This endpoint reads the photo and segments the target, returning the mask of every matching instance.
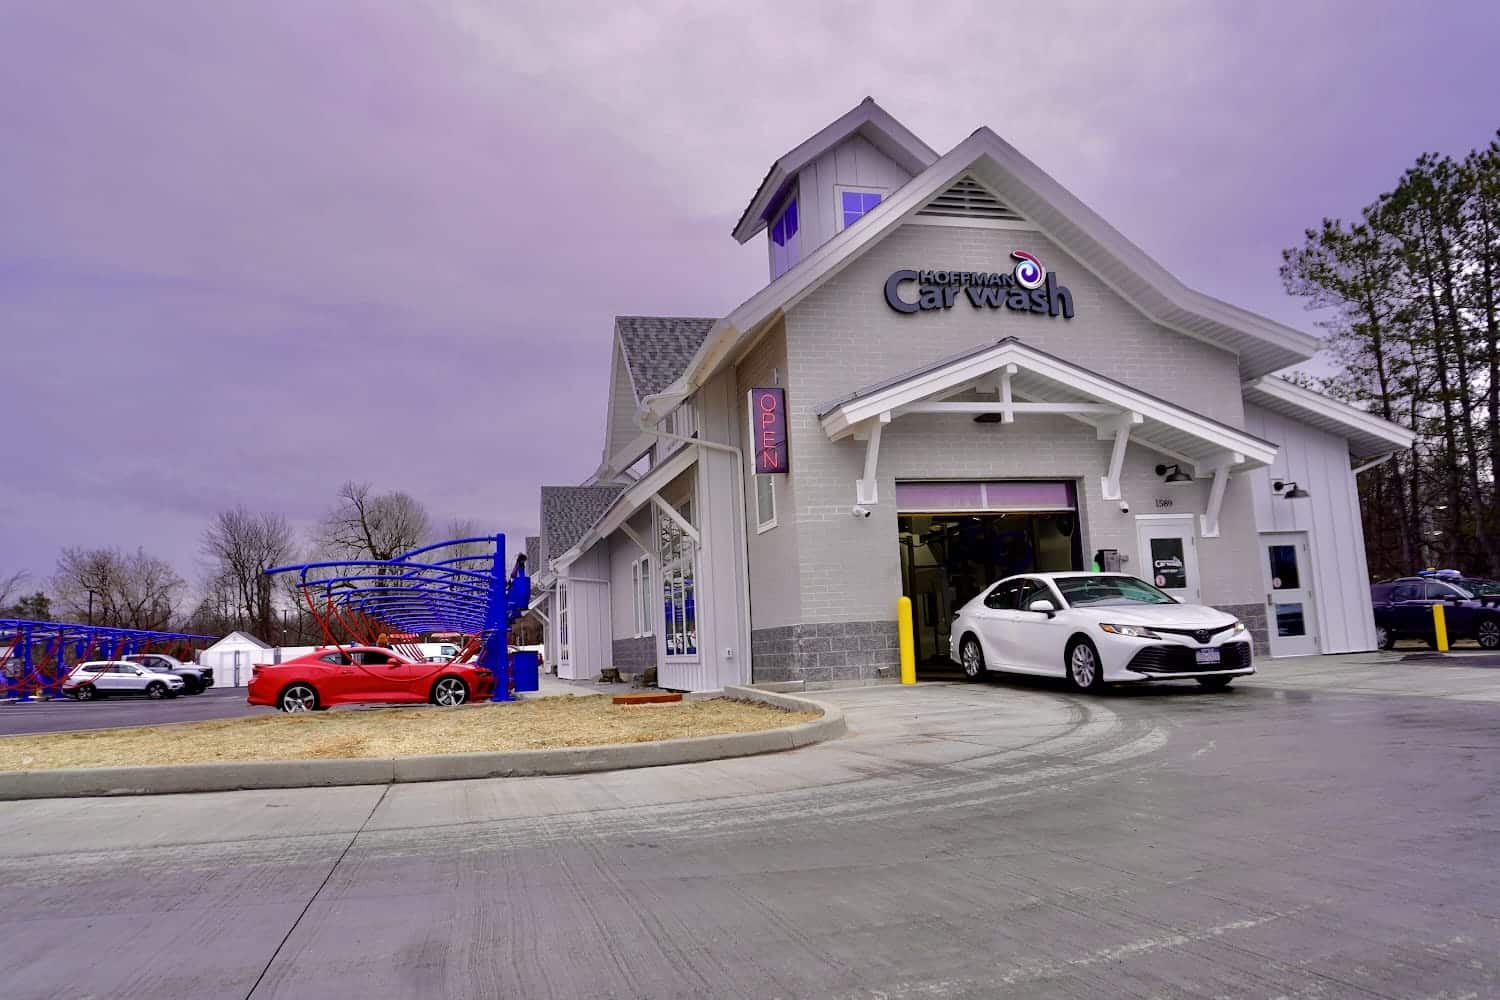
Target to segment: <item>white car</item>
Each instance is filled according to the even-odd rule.
[[[989,587],[960,609],[952,623],[950,653],[969,679],[978,679],[991,670],[1064,677],[1078,690],[1095,691],[1112,682],[1194,679],[1210,689],[1224,689],[1235,677],[1254,673],[1250,637],[1244,624],[1229,614],[1204,606],[1181,603],[1150,584],[1125,574],[1071,572],[1013,575]]]
[[[80,664],[73,669],[63,683],[62,690],[65,695],[84,701],[100,697],[120,695],[140,695],[154,699],[175,697],[183,691],[184,679],[173,674],[154,671],[145,666],[125,661],[89,661]]]

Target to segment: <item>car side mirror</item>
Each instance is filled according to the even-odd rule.
[[[1057,609],[1051,600],[1043,598],[1032,600],[1028,606],[1028,610],[1032,612],[1046,614],[1048,618],[1054,617]]]

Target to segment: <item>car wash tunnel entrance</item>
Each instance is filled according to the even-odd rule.
[[[510,652],[509,627],[527,608],[531,594],[525,554],[519,554],[508,578],[505,571],[505,535],[447,539],[384,560],[362,559],[313,562],[270,568],[266,575],[295,574],[294,584],[330,646],[357,645],[386,647],[411,659],[423,659],[415,645],[422,635],[456,634],[464,638],[454,663],[473,661],[495,674],[494,701],[510,700],[516,691],[536,691],[540,683],[536,653]]]
[[[1007,576],[1025,572],[1066,571],[1084,568],[1074,482],[999,481],[995,482],[900,482],[896,489],[903,593],[912,601],[917,666],[929,673],[955,669],[949,658],[949,629],[954,613],[988,585]]]

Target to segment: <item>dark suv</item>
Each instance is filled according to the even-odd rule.
[[[1432,608],[1434,604],[1444,604],[1446,628],[1450,642],[1463,639],[1475,640],[1485,650],[1500,649],[1500,594],[1485,592],[1489,586],[1469,588],[1467,580],[1424,577],[1408,577],[1372,585],[1371,594],[1379,648],[1390,649],[1399,638],[1422,639],[1432,646],[1436,643]]]

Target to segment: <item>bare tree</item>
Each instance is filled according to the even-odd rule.
[[[12,597],[20,595],[21,589],[29,574],[24,571],[17,571],[7,576],[0,576],[0,609],[10,608],[12,602]]]
[[[397,491],[375,494],[370,484],[348,481],[340,488],[335,506],[324,518],[318,530],[317,540],[321,548],[338,558],[389,559],[418,546],[429,537],[429,518],[424,506],[408,494]]]
[[[166,561],[140,550],[130,554],[115,549],[67,548],[61,554],[51,586],[64,617],[119,627],[165,631],[172,623],[185,582]]]
[[[222,600],[226,590],[231,607],[226,610],[235,627],[245,627],[262,638],[275,635],[274,581],[264,573],[267,569],[290,562],[295,551],[292,530],[283,515],[268,513],[253,513],[243,506],[219,513],[204,533],[202,546],[213,567],[209,592]]]

